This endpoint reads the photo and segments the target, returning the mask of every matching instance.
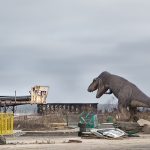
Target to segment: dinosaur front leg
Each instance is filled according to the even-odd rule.
[[[132,90],[130,86],[128,84],[126,87],[125,85],[122,89],[121,87],[118,93],[116,91],[116,94],[118,98],[118,106],[119,116],[119,120],[129,121],[127,120],[129,120],[131,115],[127,108],[129,106],[130,100],[132,94]]]

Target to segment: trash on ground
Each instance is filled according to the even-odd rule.
[[[82,141],[80,140],[69,140],[68,143],[82,143]]]
[[[107,136],[105,137],[116,138],[122,137],[128,134],[125,133],[125,132],[117,128],[105,128],[103,129],[91,129],[91,132],[95,135],[100,137]]]

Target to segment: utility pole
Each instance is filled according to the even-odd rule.
[[[16,89],[15,91],[15,104],[16,102]]]
[[[15,112],[15,106],[14,104],[12,110],[14,115]],[[15,91],[15,103],[16,105],[16,89]]]

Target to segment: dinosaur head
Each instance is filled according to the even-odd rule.
[[[98,89],[99,79],[98,78],[94,78],[92,83],[90,84],[88,88],[88,92],[92,92]]]
[[[88,90],[88,92],[92,92],[96,90],[97,90],[96,98],[99,98],[109,89],[106,83],[109,77],[110,73],[109,73],[105,71],[106,72],[102,72],[98,77],[93,79],[93,82],[89,85]]]
[[[94,78],[92,83],[90,84],[88,88],[88,92],[92,92],[96,90],[97,90],[96,98],[99,98],[109,89],[105,87],[102,80],[98,77],[96,78]]]

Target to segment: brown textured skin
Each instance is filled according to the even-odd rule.
[[[103,94],[109,94],[113,93],[118,100],[118,106],[119,114],[118,116],[119,120],[129,120],[132,115],[135,114],[137,106],[138,107],[150,107],[150,98],[140,90],[137,86],[125,79],[121,77],[110,73],[105,71],[106,72],[102,72],[97,78],[95,78],[88,88],[88,91],[91,92],[97,90],[97,93],[96,98],[100,98]],[[109,89],[111,91],[108,93],[105,92]],[[129,112],[128,110],[129,107]]]

